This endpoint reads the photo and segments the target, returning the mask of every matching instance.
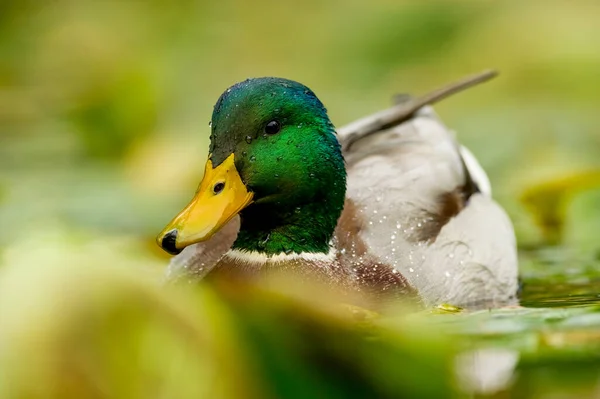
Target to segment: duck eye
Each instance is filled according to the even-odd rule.
[[[275,134],[279,132],[281,128],[281,126],[279,122],[275,120],[268,122],[267,125],[265,127],[265,133],[270,134]]]
[[[215,195],[218,194],[223,191],[224,187],[225,187],[225,183],[223,182],[219,182],[215,184],[213,188],[213,192]]]

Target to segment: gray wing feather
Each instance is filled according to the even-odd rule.
[[[453,135],[439,120],[430,107],[425,107],[410,120],[392,128],[357,139],[346,156],[348,165],[348,195],[367,222],[359,234],[369,250],[370,255],[390,264],[406,277],[427,304],[446,302],[460,305],[482,302],[506,303],[513,299],[517,286],[517,265],[515,240],[512,224],[502,209],[485,193],[474,193],[463,210],[445,224],[433,241],[419,241],[414,238],[439,208],[439,197],[464,184],[472,168],[474,179],[489,181],[473,156],[465,163],[461,158],[461,151]]]

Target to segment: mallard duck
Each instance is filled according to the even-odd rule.
[[[249,79],[228,88],[217,101],[212,116],[209,154],[204,175],[194,198],[165,228],[157,238],[158,245],[175,256],[168,270],[169,276],[195,276],[230,275],[257,279],[273,271],[311,276],[345,289],[361,291],[387,298],[415,295],[427,306],[445,303],[462,306],[508,304],[515,300],[517,288],[517,257],[513,226],[503,210],[492,198],[489,180],[473,155],[457,143],[453,135],[438,119],[428,104],[492,76],[487,72],[418,99],[402,97],[402,102],[389,109],[336,130],[324,106],[311,89],[295,81],[272,77]]]

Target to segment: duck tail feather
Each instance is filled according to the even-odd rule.
[[[498,75],[498,72],[494,70],[487,70],[480,73],[468,76],[426,94],[422,96],[413,98],[406,95],[396,96],[396,105],[387,109],[365,117],[340,128],[337,131],[338,135],[343,151],[348,151],[353,144],[360,139],[378,131],[395,126],[413,117],[416,112],[424,106],[436,103],[450,96],[490,80]]]

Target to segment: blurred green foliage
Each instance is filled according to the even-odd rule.
[[[501,70],[500,79],[438,105],[442,118],[476,154],[491,177],[497,197],[513,216],[521,244],[528,246],[541,244],[546,238],[519,201],[521,194],[535,185],[598,168],[598,115],[593,106],[600,98],[600,84],[596,78],[600,53],[591,39],[600,33],[595,19],[600,7],[593,1],[579,1],[576,7],[560,2],[487,2],[465,1],[394,2],[310,2],[295,6],[268,1],[252,4],[229,0],[221,2],[179,1],[167,5],[157,2],[122,2],[60,1],[48,7],[35,2],[5,1],[0,6],[0,182],[6,193],[0,221],[15,224],[15,212],[32,216],[18,222],[28,228],[38,228],[51,213],[75,227],[113,235],[125,230],[139,236],[151,236],[186,201],[199,178],[206,152],[209,119],[213,103],[226,86],[251,76],[277,75],[299,80],[313,88],[327,105],[337,126],[388,105],[393,95],[400,92],[421,93],[471,72],[491,67]],[[582,220],[566,220],[564,240],[570,245],[590,246],[571,234],[571,224],[590,224],[588,216]],[[53,182],[39,202],[31,181]],[[0,243],[7,244],[19,237],[5,231],[0,234]],[[102,216],[72,217],[72,208],[80,208],[81,214]],[[122,221],[127,214],[136,216],[126,223]],[[600,216],[593,210],[593,227]]]
[[[600,167],[600,113],[595,109],[600,100],[599,3],[594,0],[506,2],[444,0],[424,1],[306,1],[301,3],[224,1],[124,2],[6,0],[0,3],[0,226],[0,397],[364,397],[368,391],[383,397],[460,397],[478,391],[453,375],[452,358],[463,351],[501,349],[500,358],[518,359],[517,373],[497,391],[497,397],[592,397],[597,394],[598,313],[595,306],[600,279],[600,245],[597,238],[600,214],[597,172]],[[336,126],[388,106],[394,93],[422,93],[466,74],[492,67],[502,72],[497,80],[437,105],[440,116],[478,158],[492,179],[494,194],[513,218],[522,252],[523,304],[530,306],[575,306],[569,309],[509,310],[488,313],[385,318],[364,330],[337,314],[322,317],[318,306],[273,299],[261,290],[248,292],[247,301],[208,289],[176,294],[155,285],[168,258],[154,246],[153,237],[194,192],[207,154],[208,122],[215,100],[226,87],[247,77],[272,75],[294,79],[309,85],[325,103]],[[439,331],[455,331],[451,340]]]

